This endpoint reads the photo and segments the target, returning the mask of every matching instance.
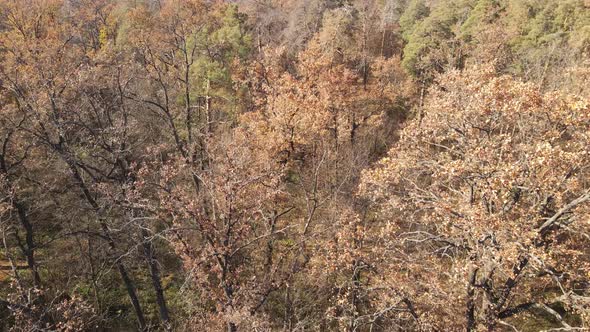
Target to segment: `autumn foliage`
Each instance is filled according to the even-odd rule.
[[[311,0],[215,1],[193,0],[0,0],[0,330],[21,331],[519,331],[586,330],[590,323],[590,165],[589,5],[587,1],[447,0]]]

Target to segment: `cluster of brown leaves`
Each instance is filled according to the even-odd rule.
[[[391,278],[399,279],[400,286],[412,294],[411,299],[428,314],[425,318],[440,327],[485,325],[492,327],[527,306],[569,302],[575,288],[587,279],[588,256],[585,249],[588,245],[590,146],[590,117],[588,100],[558,93],[541,94],[536,87],[505,76],[496,76],[490,67],[478,67],[463,72],[452,71],[442,76],[428,98],[423,117],[414,119],[403,131],[401,140],[375,168],[364,173],[360,194],[375,203],[386,233],[384,250],[393,250],[391,263],[399,252],[399,263],[394,263]]]

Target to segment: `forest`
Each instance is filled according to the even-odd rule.
[[[286,331],[392,332],[397,331],[590,331],[590,0],[0,0],[0,331],[182,331]]]

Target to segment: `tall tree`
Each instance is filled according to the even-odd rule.
[[[573,323],[554,308],[561,305],[571,312],[586,313],[579,305],[589,295],[573,292],[576,284],[587,277],[578,264],[587,264],[583,248],[588,245],[587,228],[590,194],[588,190],[588,101],[582,98],[557,94],[540,94],[533,84],[522,83],[505,76],[496,77],[488,66],[462,72],[452,71],[440,78],[426,105],[426,115],[409,123],[396,147],[372,170],[365,172],[361,192],[377,206],[387,233],[384,244],[402,254],[394,274],[403,288],[409,291],[420,315],[430,326],[464,328],[470,331],[480,328],[495,329],[499,324],[510,325],[511,318],[524,312],[552,316],[560,326],[567,328]]]

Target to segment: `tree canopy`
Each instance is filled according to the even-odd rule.
[[[587,329],[590,321],[590,2],[583,0],[228,0],[0,0],[0,331],[570,331]]]

